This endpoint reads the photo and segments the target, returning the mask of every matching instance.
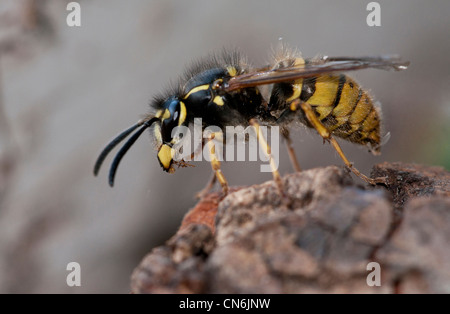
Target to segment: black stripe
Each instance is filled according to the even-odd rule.
[[[321,120],[321,123],[325,125],[327,128],[333,126],[337,124],[337,121],[335,117],[331,113],[329,114]]]
[[[345,137],[349,137],[359,130],[359,128],[354,130],[355,131],[350,132],[352,129],[351,124],[348,122],[344,123],[347,124],[350,128],[347,132],[347,136]]]
[[[363,94],[363,92],[361,88],[359,88],[359,93],[357,98],[351,111],[349,112],[348,117],[350,118],[351,116],[354,112]]]
[[[333,130],[333,133],[340,133],[338,136],[342,138],[348,138],[353,132],[350,133],[349,131],[352,129],[350,124],[347,122],[345,123]]]
[[[348,138],[358,131],[360,131],[361,125],[356,129],[354,131],[350,132],[352,130],[351,125],[348,121],[347,122],[336,129],[334,131],[341,129],[345,131],[346,132],[345,136],[340,136],[343,138]],[[359,88],[359,93],[357,98],[352,109],[348,115],[347,115],[349,119],[355,110],[363,94],[363,92],[361,88]],[[350,84],[352,84],[351,81]]]
[[[333,109],[339,104],[343,88],[346,82],[346,76],[342,74],[339,77],[339,81],[337,93],[336,92],[336,97],[332,106],[333,108]]]
[[[300,97],[300,101],[301,99],[304,103],[305,102],[315,93],[316,89],[316,81],[317,77],[310,77],[312,78],[307,78],[303,79],[302,87],[302,91]]]
[[[379,122],[378,120],[379,120],[377,115],[375,115],[374,120],[377,121],[378,121],[377,125],[376,123],[375,126],[373,128],[366,131],[364,132],[370,133],[374,130],[379,126]],[[376,111],[374,107],[373,110],[374,110]]]
[[[362,126],[367,119],[370,115],[372,112],[372,111],[376,110],[373,108],[373,105],[371,109],[369,112],[366,116],[361,122],[360,125]]]
[[[359,89],[359,93],[357,98],[354,104],[353,108],[347,116],[348,116],[348,120],[349,119],[356,109],[363,94],[363,91],[360,87]],[[360,124],[360,126],[352,132],[348,132],[347,136],[344,138],[348,138],[349,137],[356,132],[358,132],[360,129],[362,124]],[[348,124],[348,127],[349,125],[351,130],[351,125],[348,121],[343,125]],[[368,116],[366,116],[364,120],[367,119]],[[370,109],[369,113],[370,115],[370,111],[371,111]]]
[[[337,90],[335,99],[332,105],[332,109],[327,116],[323,117],[321,121],[321,122],[325,124],[326,123],[330,125],[330,122],[332,126],[333,125],[338,122],[337,121],[334,116],[333,113],[334,108],[336,107],[340,100],[343,88],[345,84],[346,80],[346,79],[345,75],[340,75],[339,79],[338,88]]]
[[[360,122],[359,127],[355,132],[361,132],[364,122],[365,122],[373,110],[374,110],[376,109],[372,106],[371,110],[369,112],[364,119]]]
[[[347,139],[347,140],[357,143],[362,144],[362,134],[360,132],[356,132],[356,131],[352,133]]]

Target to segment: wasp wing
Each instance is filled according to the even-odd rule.
[[[397,56],[383,56],[379,57],[362,57],[358,58],[350,57],[324,57],[316,59],[306,59],[304,65],[290,67],[267,69],[267,67],[245,74],[231,78],[225,88],[227,92],[243,88],[276,83],[286,82],[298,79],[331,73],[351,71],[359,70],[369,68],[374,68],[388,70],[392,69],[398,71],[406,69],[409,64],[409,61],[401,61]]]

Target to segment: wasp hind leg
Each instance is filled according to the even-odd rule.
[[[363,174],[353,166],[351,162],[347,159],[336,139],[331,136],[331,132],[323,125],[317,117],[310,104],[303,102],[301,102],[298,98],[291,103],[290,108],[292,111],[296,111],[300,107],[303,111],[306,117],[309,122],[316,130],[323,139],[330,142],[341,158],[344,162],[347,167],[356,175],[366,182],[372,185],[376,185],[378,183],[385,183],[385,178],[369,178]]]

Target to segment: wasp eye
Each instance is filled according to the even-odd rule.
[[[174,128],[179,125],[180,109],[180,104],[179,100],[175,99],[171,99],[167,106],[163,115],[161,130],[162,136],[163,141],[167,143],[167,142],[171,142],[172,138],[171,136],[173,128]]]
[[[173,120],[176,121],[178,120],[179,112],[180,111],[175,111],[173,115]]]

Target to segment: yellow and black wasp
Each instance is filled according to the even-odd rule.
[[[104,149],[99,156],[94,168],[94,174],[97,175],[102,163],[109,152],[137,129],[115,156],[109,172],[109,184],[113,187],[116,170],[122,158],[143,132],[149,127],[157,145],[157,157],[162,168],[169,173],[174,171],[174,164],[184,165],[174,160],[175,151],[173,146],[182,139],[172,137],[172,130],[178,126],[188,126],[197,118],[202,118],[203,126],[215,125],[222,129],[229,125],[254,126],[259,142],[270,159],[270,148],[260,130],[260,125],[280,126],[287,143],[289,155],[295,169],[300,170],[289,136],[290,122],[299,121],[316,130],[323,139],[331,143],[348,168],[365,181],[371,184],[384,182],[382,178],[369,178],[358,171],[346,157],[334,137],[338,137],[360,145],[366,145],[374,154],[380,151],[380,110],[374,103],[367,91],[351,78],[342,73],[369,68],[401,70],[406,69],[409,64],[396,57],[385,56],[377,57],[321,57],[305,59],[294,53],[285,51],[276,57],[273,64],[256,69],[248,65],[244,57],[239,52],[223,53],[197,63],[187,71],[179,83],[164,94],[154,98],[151,104],[153,112],[115,137]],[[204,142],[210,149],[212,169],[223,190],[225,195],[228,191],[228,184],[220,169],[220,160],[215,156],[214,141],[215,134],[211,134]],[[275,181],[282,194],[282,180],[274,165],[272,170]],[[262,85],[270,92],[262,92]]]

